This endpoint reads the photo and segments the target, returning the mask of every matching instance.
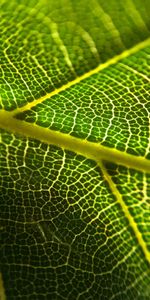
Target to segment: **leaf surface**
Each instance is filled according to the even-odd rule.
[[[0,225],[2,245],[1,250],[1,268],[4,288],[7,299],[78,299],[145,300],[150,298],[150,142],[149,68],[150,46],[149,1],[141,0],[119,2],[115,0],[106,2],[100,0],[82,1],[61,0],[57,1],[14,1],[3,0],[0,5],[2,18],[0,23],[1,31],[0,70],[1,74],[0,89],[1,94],[0,113],[1,143],[1,196]]]

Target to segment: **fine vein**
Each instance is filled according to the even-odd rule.
[[[120,204],[125,216],[128,220],[130,225],[131,226],[138,241],[138,242],[142,249],[146,259],[147,259],[148,262],[150,262],[150,253],[147,248],[145,241],[144,241],[141,233],[138,228],[138,226],[133,217],[130,213],[128,208],[123,199],[122,196],[118,190],[116,186],[108,173],[106,169],[102,163],[101,161],[99,164],[99,165],[102,171],[104,176],[108,183],[112,192],[115,196],[119,204]]]
[[[99,65],[95,68],[80,76],[75,78],[75,79],[47,94],[38,99],[36,99],[24,106],[20,108],[18,108],[12,111],[12,114],[13,116],[24,111],[29,110],[33,107],[47,99],[65,90],[78,83],[87,78],[110,66],[111,65],[115,64],[119,61],[133,54],[149,45],[150,45],[150,38],[147,39],[139,43],[133,47],[129,49],[122,52],[122,53],[115,56],[104,63],[103,63]]]

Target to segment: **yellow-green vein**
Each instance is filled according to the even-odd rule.
[[[29,123],[18,119],[14,118],[11,113],[3,110],[0,110],[0,128],[7,130],[11,132],[20,134],[24,136],[36,139],[40,141],[48,144],[52,144],[60,147],[74,152],[96,161],[105,160],[110,162],[119,164],[142,171],[150,173],[150,160],[143,157],[139,156],[132,155],[125,152],[120,151],[114,148],[110,148],[97,143],[94,143],[89,141],[74,137],[68,134],[66,134],[46,128],[44,128],[38,125]]]
[[[112,192],[115,196],[119,204],[120,204],[125,216],[128,220],[130,225],[133,230],[136,237],[138,241],[138,243],[142,249],[146,259],[150,264],[150,253],[147,248],[145,241],[143,239],[141,232],[140,232],[136,223],[133,217],[130,213],[128,208],[123,199],[122,196],[118,190],[116,186],[112,180],[106,169],[101,161],[100,160],[99,165],[103,173],[104,177],[108,183],[110,188]]]
[[[111,65],[115,64],[119,61],[125,58],[150,45],[150,38],[147,39],[141,42],[135,46],[129,49],[122,52],[122,53],[115,56],[104,63],[91,70],[84,74],[79,77],[78,77],[64,85],[45,95],[38,99],[36,99],[24,106],[16,109],[11,112],[14,117],[17,113],[20,113],[24,111],[29,110],[33,107],[47,99],[52,97],[52,96],[56,95],[61,92],[82,81],[83,80],[93,75],[110,66]]]

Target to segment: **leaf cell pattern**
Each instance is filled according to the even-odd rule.
[[[0,279],[0,290],[3,282],[4,293],[0,291],[1,300],[59,300],[63,299],[74,300],[148,300],[150,296],[150,117],[149,97],[150,19],[149,13],[150,9],[149,1],[134,0],[121,2],[96,0],[88,1],[58,0],[60,1],[34,0],[12,1],[2,0],[0,6],[1,19],[0,80],[0,126],[1,130],[0,143],[0,227],[1,245],[0,249],[2,280]]]

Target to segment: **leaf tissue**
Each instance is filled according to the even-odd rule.
[[[150,96],[150,2],[146,0],[105,1],[101,0],[37,0],[1,0],[0,7],[0,141],[0,232],[1,239],[0,254],[1,269],[0,284],[0,299],[18,300],[150,300]]]

